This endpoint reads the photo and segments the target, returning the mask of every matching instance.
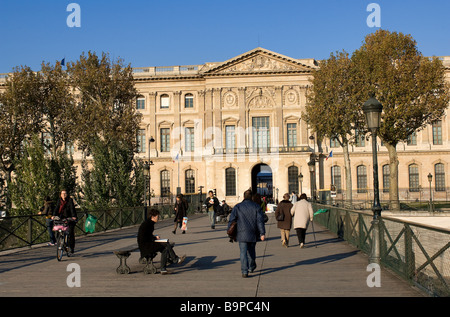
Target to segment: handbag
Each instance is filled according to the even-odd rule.
[[[285,216],[283,212],[281,212],[277,215],[276,220],[279,221],[284,221]]]
[[[232,221],[227,231],[227,234],[230,239],[230,242],[236,241],[237,231],[237,221]]]

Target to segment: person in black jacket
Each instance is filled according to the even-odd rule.
[[[59,198],[55,208],[52,215],[52,219],[58,217],[61,219],[65,219],[72,220],[68,222],[69,230],[69,239],[68,244],[69,242],[70,253],[74,254],[75,244],[75,226],[77,219],[77,215],[74,204],[73,199],[69,195],[66,190],[62,190],[60,194],[60,198]]]
[[[208,212],[209,217],[211,226],[211,229],[215,229],[215,225],[216,213],[218,212],[219,204],[220,204],[218,199],[214,195],[214,193],[211,189],[208,193],[209,197],[208,196],[204,203]]]
[[[236,205],[231,212],[228,225],[228,229],[233,221],[237,221],[237,232],[236,241],[239,243],[242,277],[248,277],[248,272],[252,273],[256,268],[256,253],[255,249],[257,240],[265,241],[265,230],[263,214],[260,206],[252,201],[252,194],[251,190],[244,191],[244,200]]]
[[[184,198],[182,194],[178,194],[176,198],[176,200],[174,208],[175,215],[174,220],[175,223],[174,228],[172,232],[174,234],[176,234],[176,230],[179,225],[180,229],[182,226],[183,218],[187,216],[188,203]],[[186,233],[183,229],[182,234]]]
[[[184,260],[186,256],[178,257],[169,242],[161,242],[155,241],[160,239],[160,237],[154,235],[154,228],[155,224],[159,219],[159,211],[153,207],[149,212],[149,218],[142,223],[139,228],[137,237],[138,245],[142,258],[147,257],[153,257],[157,252],[161,252],[161,263],[160,270],[161,274],[167,274],[168,272],[166,268],[169,258],[172,263],[176,263],[181,264]]]
[[[37,214],[41,214],[45,215],[46,219],[46,225],[49,235],[50,241],[48,245],[52,246],[56,244],[56,239],[53,230],[53,224],[52,215],[54,208],[54,203],[48,195],[45,199],[44,204],[39,213]]]

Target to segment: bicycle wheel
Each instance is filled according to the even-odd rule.
[[[60,233],[62,232],[57,232],[57,260],[60,261],[61,261],[63,255],[64,249],[64,234]]]
[[[64,235],[64,250],[66,253],[68,257],[70,257],[69,246],[69,234],[66,232]]]

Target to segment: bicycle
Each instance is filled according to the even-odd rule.
[[[62,221],[59,217],[55,217],[54,220],[54,225],[52,230],[55,231],[56,235],[56,241],[57,252],[56,256],[58,261],[61,261],[64,252],[66,252],[67,256],[70,257],[69,246],[69,242],[68,244],[70,234],[69,227],[69,222],[75,220],[67,219],[62,219]]]

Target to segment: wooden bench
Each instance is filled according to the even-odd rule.
[[[117,274],[129,274],[131,270],[129,266],[128,266],[126,262],[132,252],[140,251],[137,243],[128,247],[117,250],[118,251],[113,251],[115,255],[119,258],[120,262],[119,266],[115,269]],[[153,259],[158,255],[155,253],[148,257],[139,257],[139,263],[145,265],[143,270],[145,274],[155,274],[157,271],[157,269],[153,263]],[[175,243],[171,243],[171,246],[174,247]]]

